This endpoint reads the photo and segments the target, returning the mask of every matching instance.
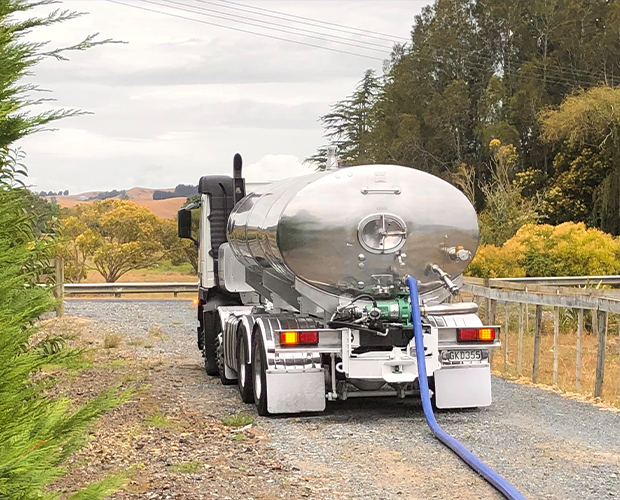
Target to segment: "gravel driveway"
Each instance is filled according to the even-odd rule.
[[[314,478],[303,497],[316,498],[423,499],[498,499],[503,498],[434,438],[425,423],[419,400],[368,399],[329,403],[326,412],[316,415],[288,418],[257,418],[255,423],[270,441],[270,452],[293,473],[286,482]],[[528,499],[589,500],[620,497],[620,414],[532,387],[493,378],[494,404],[488,409],[438,413],[437,421],[450,433],[519,488]],[[66,308],[68,314],[92,319],[103,329],[128,336],[141,334],[156,326],[167,333],[152,349],[171,362],[170,377],[178,376],[175,366],[199,366],[203,363],[195,344],[194,308],[190,302],[178,300],[68,300]],[[223,387],[219,381],[196,369],[184,390],[193,409],[218,418],[243,411],[252,412],[254,407],[241,403],[235,386]]]

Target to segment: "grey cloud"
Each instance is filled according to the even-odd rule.
[[[80,57],[73,60],[62,69],[57,61],[46,61],[37,68],[37,74],[40,79],[50,83],[69,82],[87,82],[113,86],[167,86],[205,84],[229,84],[327,81],[335,78],[350,77],[360,77],[368,67],[381,68],[381,62],[337,53],[321,52],[322,56],[309,58],[306,52],[281,50],[276,53],[266,50],[261,51],[230,45],[214,48],[213,43],[203,41],[190,49],[197,55],[190,61],[182,61],[188,52],[179,43],[159,44],[154,51],[173,58],[177,55],[177,61],[172,61],[164,67],[134,68],[111,64],[106,60],[105,51],[118,51],[127,50],[134,54],[140,51],[129,44],[98,49],[98,53],[87,59]],[[227,56],[234,52],[234,60]]]
[[[294,105],[258,102],[248,99],[241,99],[230,102],[222,102],[192,106],[171,107],[169,102],[166,106],[158,107],[149,102],[127,103],[123,111],[123,104],[105,108],[91,108],[93,115],[83,117],[72,124],[78,127],[87,127],[89,131],[112,137],[147,139],[173,132],[206,132],[215,127],[270,129],[317,129],[317,119],[322,109],[322,103],[309,103]]]

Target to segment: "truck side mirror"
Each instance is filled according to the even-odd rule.
[[[179,209],[177,218],[178,222],[178,235],[180,238],[189,239],[195,241],[193,237],[191,231],[192,227],[192,214],[190,209],[184,208],[180,210]]]

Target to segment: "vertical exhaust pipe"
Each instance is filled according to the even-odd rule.
[[[243,198],[245,197],[245,181],[242,176],[242,171],[243,161],[241,156],[239,153],[235,153],[233,160],[233,183],[234,201],[235,205]]]

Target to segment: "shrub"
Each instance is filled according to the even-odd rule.
[[[104,336],[103,342],[104,348],[109,349],[115,348],[119,347],[121,341],[121,337],[117,334],[113,333],[106,333]]]
[[[500,247],[490,245],[482,246],[467,271],[468,275],[486,278],[500,277],[541,276],[575,276],[616,274],[620,269],[620,242],[610,235],[595,228],[588,228],[582,223],[567,222],[557,226],[528,224],[519,229],[516,235]]]

